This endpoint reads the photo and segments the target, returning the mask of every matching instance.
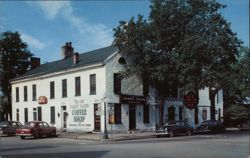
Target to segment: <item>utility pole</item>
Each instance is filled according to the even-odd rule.
[[[106,124],[106,102],[104,102],[104,130],[103,139],[108,139],[108,134]]]

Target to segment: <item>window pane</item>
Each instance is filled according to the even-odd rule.
[[[16,87],[16,102],[19,102],[19,87]]]
[[[33,95],[32,100],[35,101],[37,100],[36,93],[36,85],[32,85],[32,93]]]
[[[55,88],[54,81],[53,81],[51,82],[50,83],[50,98],[53,99],[55,98]]]
[[[25,119],[24,119],[26,124],[27,121],[28,123],[28,108],[25,108],[24,111],[24,115]]]
[[[91,94],[96,94],[96,76],[97,75],[94,74],[90,75],[90,94],[93,95]]]
[[[75,80],[75,96],[80,96],[81,94],[81,88],[80,77],[76,77]]]
[[[27,101],[27,86],[24,86],[24,101]]]
[[[114,73],[114,93],[117,94],[121,94],[121,77],[119,73]]]
[[[62,81],[62,97],[67,97],[67,81],[68,80],[64,79]]]
[[[42,108],[40,107],[38,107],[38,121],[42,121]]]
[[[55,107],[54,106],[50,108],[51,110],[51,116],[50,114],[51,118],[51,123],[54,124],[55,124]]]

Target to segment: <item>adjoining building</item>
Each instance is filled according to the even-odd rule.
[[[126,59],[119,54],[117,48],[112,46],[80,54],[75,52],[70,42],[62,46],[62,55],[64,59],[40,65],[40,58],[32,58],[32,67],[28,72],[19,77],[12,80],[12,119],[23,123],[34,120],[45,121],[58,129],[70,131],[104,131],[105,120],[107,126],[107,130],[123,131],[136,130],[154,130],[159,121],[159,104],[157,100],[158,96],[157,90],[147,85],[145,85],[135,76],[125,79],[121,79],[120,72],[126,68],[127,64]],[[165,99],[164,105],[164,121],[173,120],[186,120],[193,126],[200,124],[202,120],[210,119],[210,101],[208,95],[208,89],[199,90],[200,98],[197,110],[189,110],[184,106],[180,95]],[[216,106],[218,109],[217,117],[222,117],[222,108],[223,102],[221,99]],[[222,98],[222,90],[219,97],[217,98]],[[194,121],[198,118],[198,123]],[[144,89],[148,89],[146,93]]]

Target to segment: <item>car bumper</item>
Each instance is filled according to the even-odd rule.
[[[157,136],[164,135],[168,135],[170,134],[166,131],[158,131],[154,134]]]
[[[33,134],[27,134],[23,133],[25,134],[16,134],[16,136],[33,136]]]

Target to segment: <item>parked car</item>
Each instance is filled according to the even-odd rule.
[[[187,124],[183,121],[174,121],[172,122],[166,123],[161,127],[156,130],[156,136],[158,137],[163,136],[167,136],[174,137],[175,135],[179,135],[183,134],[186,135],[191,136],[193,132],[193,128],[189,125]]]
[[[203,121],[201,125],[196,128],[196,132],[203,133],[211,132],[213,133],[218,132],[222,132],[226,129],[225,128],[222,122],[217,120],[205,120],[207,121]]]
[[[54,127],[50,127],[48,123],[47,122],[39,121],[29,121],[31,122],[27,122],[22,128],[16,129],[16,134],[18,137],[19,135],[21,139],[24,139],[26,137],[32,137],[37,138],[45,136],[56,136],[56,128]]]
[[[4,123],[3,123],[1,127],[2,134],[5,134],[9,136],[14,135],[16,134],[16,130],[17,128],[21,128],[22,126],[22,124],[20,122],[16,121],[8,121]]]

